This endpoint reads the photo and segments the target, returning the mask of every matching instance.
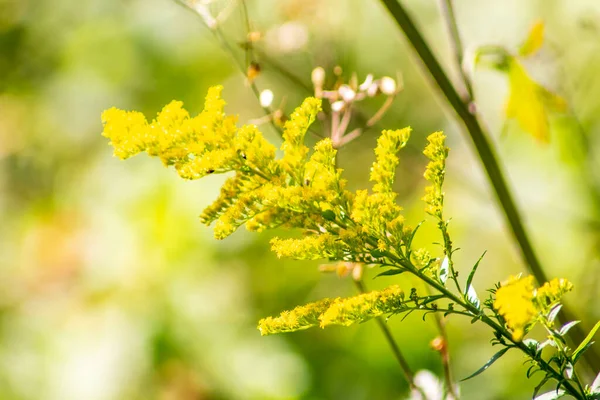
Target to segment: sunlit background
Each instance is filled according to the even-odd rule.
[[[315,299],[355,294],[351,280],[318,272],[318,263],[278,260],[269,250],[268,240],[276,233],[252,234],[242,230],[220,243],[198,219],[200,213],[217,195],[223,176],[187,182],[145,155],[121,163],[101,134],[100,112],[112,106],[139,110],[151,117],[172,99],[181,99],[192,113],[200,111],[208,86],[222,83],[228,111],[244,122],[264,115],[235,61],[198,15],[171,0],[36,1],[0,0],[0,399],[102,400],[107,399],[406,399],[409,393],[396,362],[374,323],[261,338],[256,326],[258,319]],[[474,84],[477,108],[492,136],[548,276],[565,276],[577,285],[567,300],[588,329],[600,316],[597,298],[600,275],[600,79],[600,3],[593,0],[486,1],[464,0],[456,2],[456,13],[468,59],[478,46],[494,44],[515,52],[535,20],[546,22],[546,41],[540,53],[525,62],[533,78],[568,101],[569,112],[551,116],[550,144],[540,144],[503,115],[509,87],[505,73],[466,65]],[[345,76],[402,76],[404,88],[378,126],[340,150],[340,162],[353,189],[366,187],[374,144],[381,129],[413,126],[413,138],[402,156],[397,188],[408,219],[413,225],[425,218],[422,202],[425,136],[444,129],[452,148],[447,175],[447,215],[451,216],[458,268],[465,275],[484,250],[488,251],[474,284],[480,292],[524,268],[471,144],[379,1],[248,0],[251,30],[261,32],[256,57],[262,71],[255,82],[259,90],[270,89],[287,113],[312,91],[311,70],[320,65],[329,73],[339,64]],[[526,380],[522,356],[510,353],[482,375],[459,385],[464,399],[528,399],[539,379]],[[439,355],[428,346],[437,334],[432,320],[414,314],[403,320],[395,316],[388,323],[413,369],[441,374]],[[489,345],[490,331],[454,317],[448,323],[454,379],[461,379],[480,367],[496,351]],[[406,4],[457,85],[459,76],[436,1],[406,0]],[[217,1],[207,7],[212,13],[231,7],[221,29],[238,62],[244,63],[245,21],[238,1]],[[392,277],[372,280],[378,271],[368,270],[366,284],[373,289],[398,281],[408,288],[417,283]],[[361,103],[361,113],[372,116],[384,100],[378,97]],[[423,245],[439,240],[431,224],[425,225],[419,240]],[[261,127],[271,141],[281,141],[268,122]]]

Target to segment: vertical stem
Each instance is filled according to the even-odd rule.
[[[467,93],[466,99],[470,102],[474,99],[472,84],[463,67],[464,55],[463,48],[454,12],[452,0],[440,0],[440,5],[441,13],[445,21],[448,31],[451,45],[454,55],[456,63]]]
[[[506,221],[511,230],[514,240],[519,247],[526,266],[540,284],[548,280],[536,254],[523,223],[522,218],[507,183],[494,150],[483,128],[480,124],[475,115],[470,112],[468,105],[463,102],[460,96],[452,84],[416,26],[401,4],[396,0],[381,0],[384,5],[406,37],[444,96],[462,121],[477,152],[493,188],[498,202],[503,210]],[[595,370],[600,369],[600,355],[591,347],[584,355],[587,364]],[[582,341],[586,336],[580,325],[576,325],[570,331],[573,340],[577,343]],[[576,319],[573,312],[563,306],[560,318],[561,322],[570,321]]]
[[[414,380],[414,374],[408,363],[404,357],[400,349],[392,335],[386,323],[380,317],[376,317],[376,321],[380,329],[384,335],[393,353],[399,364],[403,374],[411,389],[416,389],[422,394],[424,399],[426,398],[422,390],[415,385]],[[364,293],[367,291],[364,282],[361,280],[353,280],[360,293]]]

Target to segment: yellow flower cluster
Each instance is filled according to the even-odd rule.
[[[392,251],[401,245],[405,232],[404,219],[392,188],[399,159],[397,153],[406,145],[411,132],[410,128],[383,131],[375,150],[376,160],[371,168],[372,194],[365,190],[354,193],[345,190],[346,181],[340,177],[343,170],[336,168],[336,151],[330,138],[318,141],[309,157],[309,150],[304,144],[305,134],[321,109],[320,99],[308,98],[291,115],[283,128],[282,158],[276,159],[276,148],[266,141],[255,125],[236,126],[235,118],[224,113],[225,102],[220,97],[222,88],[218,86],[210,89],[206,97],[204,111],[192,118],[179,102],[175,101],[166,106],[150,124],[141,113],[124,111],[113,108],[103,113],[104,135],[110,139],[117,157],[126,158],[144,152],[160,158],[165,165],[173,166],[182,177],[193,180],[212,173],[233,172],[223,186],[217,199],[201,213],[201,221],[208,225],[214,223],[214,234],[217,239],[225,238],[243,225],[255,232],[277,227],[301,228],[306,235],[300,239],[273,240],[272,247],[279,257],[306,259],[326,258],[348,260],[357,255],[368,258],[375,248],[381,252]]]
[[[425,211],[433,216],[441,219],[444,199],[444,194],[442,190],[445,174],[445,165],[449,150],[445,145],[445,135],[441,132],[435,132],[428,137],[428,144],[423,152],[430,160],[426,168],[424,175],[425,179],[432,184],[426,188],[426,193],[423,199],[427,205]]]
[[[404,147],[410,138],[411,127],[398,130],[384,130],[378,139],[376,149],[375,147],[376,161],[371,168],[370,181],[375,183],[373,187],[373,192],[378,193],[393,193],[393,186],[395,175],[395,171],[399,163],[397,153]]]
[[[258,328],[262,336],[278,333],[291,332],[310,328],[319,325],[319,318],[322,313],[328,309],[333,301],[327,298],[320,301],[297,307],[289,311],[284,311],[277,317],[268,317],[260,320],[258,324]]]
[[[348,326],[354,323],[359,323],[386,314],[392,314],[403,309],[404,293],[398,286],[391,286],[383,290],[371,292],[348,298],[338,298],[334,300],[327,299],[297,307],[290,311],[284,311],[277,317],[269,317],[259,321],[258,328],[262,335],[296,331],[318,326],[322,328],[331,325],[339,325]]]
[[[571,290],[573,286],[567,279],[556,279],[546,283],[541,287],[537,289],[534,286],[534,276],[520,277],[511,276],[508,281],[497,290],[494,303],[494,307],[505,320],[507,326],[513,331],[513,339],[517,341],[521,341],[528,327],[533,325],[539,318],[545,316],[553,306],[557,304],[565,293]]]

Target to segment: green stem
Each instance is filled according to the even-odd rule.
[[[411,18],[400,3],[396,0],[381,0],[384,5],[406,37],[443,94],[462,121],[480,158],[486,172],[513,236],[520,249],[522,257],[528,269],[540,284],[549,281],[535,252],[523,223],[522,218],[511,193],[493,148],[483,128],[473,113],[469,110],[469,106],[463,101],[444,71]],[[595,349],[591,348],[584,356],[586,363],[595,370],[600,369],[600,356]],[[585,333],[579,324],[570,331],[573,341],[577,343],[582,341],[585,337]],[[563,306],[560,318],[561,322],[576,320],[574,314],[567,307]]]
[[[453,301],[458,305],[470,312],[472,317],[479,317],[480,320],[502,335],[506,340],[510,342],[512,346],[518,348],[534,360],[545,371],[551,374],[553,378],[563,385],[570,395],[578,399],[586,400],[584,392],[580,392],[558,372],[540,356],[537,356],[534,351],[521,342],[513,340],[512,335],[503,327],[494,321],[481,310],[473,305],[464,301],[438,282],[412,268],[408,270],[410,272]],[[576,379],[577,386],[581,387],[581,383]]]

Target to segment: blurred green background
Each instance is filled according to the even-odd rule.
[[[100,112],[112,106],[142,111],[150,118],[172,99],[183,100],[191,113],[199,112],[208,86],[223,83],[227,109],[243,122],[264,115],[236,65],[196,14],[169,0],[111,0],[82,2],[71,0],[0,0],[0,399],[406,399],[409,391],[375,323],[261,338],[255,324],[260,318],[320,298],[355,294],[351,281],[318,272],[318,263],[278,260],[269,250],[268,241],[274,234],[251,234],[243,230],[219,243],[198,219],[201,210],[216,197],[224,176],[188,182],[144,155],[125,162],[117,161],[101,132]],[[467,54],[483,44],[497,44],[516,51],[534,20],[546,21],[546,42],[541,52],[526,63],[533,77],[568,100],[571,112],[551,118],[551,144],[541,145],[502,116],[508,90],[506,75],[479,68],[473,74],[478,110],[491,133],[548,275],[567,277],[577,286],[567,299],[587,329],[600,317],[598,297],[600,272],[600,131],[600,3],[594,0],[482,1],[456,1],[456,12]],[[366,187],[377,134],[382,128],[413,127],[413,140],[402,156],[397,188],[408,219],[414,225],[424,218],[421,174],[427,161],[420,154],[429,132],[445,130],[452,149],[447,176],[447,215],[451,216],[457,266],[465,274],[485,249],[488,253],[474,283],[480,291],[523,270],[518,251],[509,235],[477,158],[452,114],[431,85],[395,26],[378,1],[248,0],[251,25],[265,37],[256,45],[265,60],[278,63],[310,87],[310,70],[321,65],[329,72],[340,64],[347,79],[353,71],[360,77],[402,74],[405,87],[384,119],[373,129],[340,151],[340,162],[353,189]],[[527,381],[521,355],[509,353],[481,376],[460,385],[464,399],[527,399],[538,379]],[[448,323],[454,378],[462,378],[477,369],[493,354],[488,330],[453,317]],[[413,314],[404,321],[393,317],[388,323],[413,368],[441,374],[438,354],[428,347],[436,332],[433,321]],[[404,1],[453,78],[458,78],[436,2]],[[287,113],[309,93],[265,61],[256,86],[275,92],[275,105],[285,98]],[[243,60],[244,22],[237,4],[222,27],[239,60]],[[367,271],[368,287],[386,287],[398,278],[370,279],[377,271]],[[371,115],[382,103],[378,98],[360,104],[365,115]],[[423,245],[438,240],[430,223],[419,238]],[[274,143],[280,140],[268,123],[262,129]],[[215,12],[228,4],[218,0],[208,7]],[[414,282],[399,280],[406,288]]]

